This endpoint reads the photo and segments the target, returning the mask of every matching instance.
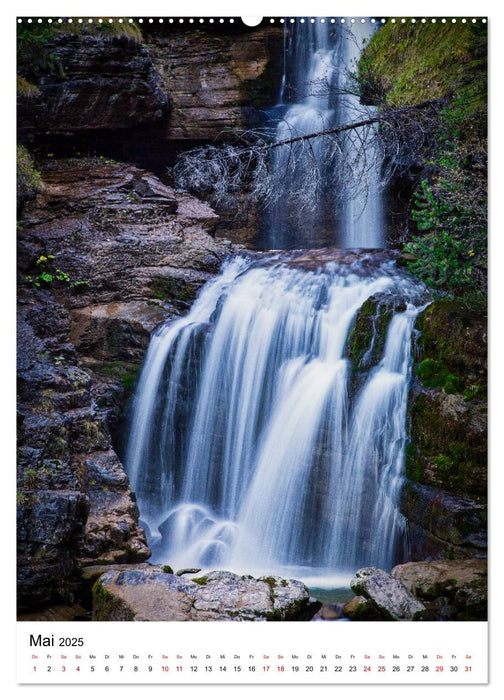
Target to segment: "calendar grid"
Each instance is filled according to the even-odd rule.
[[[381,683],[481,684],[487,682],[486,654],[487,642],[487,623],[376,623],[371,626],[341,624],[335,629],[335,625],[298,623],[259,625],[240,623],[109,623],[26,623],[18,623],[18,682],[24,684],[97,683],[207,684],[218,683],[300,684]]]

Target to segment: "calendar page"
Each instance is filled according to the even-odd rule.
[[[16,18],[17,152],[17,682],[22,686],[59,684],[470,685],[488,683],[487,430],[487,17],[477,16],[311,15],[305,11],[249,17],[227,14],[20,15]]]

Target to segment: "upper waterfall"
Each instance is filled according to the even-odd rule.
[[[269,211],[262,238],[264,247],[280,249],[336,245],[342,248],[383,248],[385,243],[380,175],[381,155],[375,142],[376,131],[374,126],[366,126],[335,136],[319,137],[280,146],[273,151],[274,187],[276,191],[276,201]],[[277,143],[365,120],[376,115],[376,108],[360,104],[355,78],[360,51],[376,29],[371,23],[333,24],[328,21],[307,22],[285,27],[284,64],[280,101],[275,113],[280,113],[275,135]]]

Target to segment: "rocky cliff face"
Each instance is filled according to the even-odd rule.
[[[239,35],[216,34],[200,29],[192,31],[171,31],[148,37],[141,43],[122,37],[107,38],[82,34],[56,34],[48,48],[60,69],[43,76],[37,98],[18,97],[18,132],[21,140],[61,154],[61,149],[85,152],[96,151],[138,163],[148,163],[161,171],[172,160],[175,142],[209,141],[238,129],[245,129],[261,120],[260,110],[276,103],[279,87],[279,71],[283,47],[283,28],[261,28]]]
[[[55,161],[42,170],[46,189],[25,209],[19,234],[18,377],[18,550],[20,610],[55,601],[71,602],[78,566],[92,561],[115,562],[140,562],[149,556],[144,533],[138,526],[138,508],[127,477],[113,447],[109,433],[134,382],[154,326],[187,307],[197,291],[231,251],[229,244],[216,242],[209,233],[218,218],[207,205],[161,184],[153,175],[139,169],[99,159]]]
[[[166,127],[165,138],[180,140],[211,140],[228,132],[247,127],[261,118],[257,108],[265,108],[276,103],[280,86],[278,66],[283,44],[283,29],[266,28],[237,36],[213,35],[198,31],[176,33],[148,40],[148,45],[154,64],[161,78],[166,93],[171,96],[172,108]]]
[[[206,205],[164,185],[150,172],[102,158],[55,159],[45,158],[41,169],[45,190],[23,208],[18,238],[19,288],[18,322],[19,402],[18,530],[19,602],[21,611],[53,602],[72,602],[79,566],[96,560],[110,563],[142,561],[149,555],[134,496],[112,442],[122,410],[133,389],[152,331],[162,321],[187,310],[199,287],[215,272],[231,249],[228,243],[211,238],[219,217]],[[282,52],[282,30],[265,28],[234,37],[203,31],[154,34],[145,40],[91,34],[54,32],[45,49],[50,57],[34,94],[18,96],[18,137],[40,156],[81,152],[124,156],[128,161],[150,163],[163,173],[180,143],[213,139],[230,126],[242,129],[258,117],[249,104],[274,102],[275,86],[272,67]]]
[[[409,432],[411,439],[407,452],[406,467],[408,482],[403,494],[403,510],[409,521],[411,533],[412,558],[485,557],[486,553],[487,514],[486,509],[487,479],[487,337],[486,315],[458,302],[437,301],[427,308],[418,319],[420,360],[416,366],[409,402]]]
[[[159,122],[168,115],[169,107],[169,96],[164,92],[160,77],[153,65],[147,47],[118,36],[105,41],[102,37],[71,34],[56,34],[46,49],[58,64],[59,71],[52,71],[43,76],[37,100],[22,98],[18,99],[18,127],[21,139],[32,140],[49,135],[61,137],[99,130],[114,130]]]

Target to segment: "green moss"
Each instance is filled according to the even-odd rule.
[[[433,23],[400,25],[389,23],[382,27],[372,38],[362,54],[359,65],[359,77],[368,93],[386,94],[387,105],[402,106],[445,97],[452,94],[455,89],[463,87],[471,89],[467,84],[468,68],[473,68],[472,73],[480,74],[485,65],[481,58],[479,64],[474,56],[485,28],[474,28],[468,23]],[[480,108],[486,96],[478,93],[466,108],[475,112]]]
[[[92,367],[93,371],[106,377],[117,379],[121,384],[124,390],[128,392],[132,391],[136,385],[138,379],[140,368],[138,365],[123,361],[116,360],[97,363],[94,363]]]
[[[194,578],[191,580],[199,585],[207,585],[208,581],[208,577],[206,576],[202,576],[204,577]]]
[[[385,344],[388,327],[393,313],[391,308],[380,303],[378,299],[371,297],[365,301],[356,316],[355,321],[348,337],[347,349],[353,372],[368,369],[380,359]]]
[[[267,611],[265,616],[267,621],[281,621],[285,619],[284,612],[280,609],[275,608],[271,611]],[[264,613],[260,611],[256,611],[257,615],[263,617]]]
[[[486,400],[486,313],[484,308],[474,307],[465,303],[447,300],[438,300],[429,306],[418,318],[416,327],[421,333],[417,344],[422,350],[424,357],[415,371],[425,387],[432,388],[441,388],[447,393],[463,393],[467,400]]]
[[[162,567],[162,571],[167,574],[172,574],[174,573],[172,567],[169,566],[169,565],[165,565]]]
[[[99,579],[93,584],[92,591],[93,601],[96,603],[110,601],[112,601],[114,597],[112,595],[101,583]]]
[[[17,170],[17,194],[18,204],[20,205],[29,200],[34,198],[39,192],[43,191],[44,188],[40,172],[35,168],[33,160],[25,147],[21,145],[17,145],[17,158],[16,162]]]
[[[443,384],[444,376],[444,372],[441,364],[437,361],[430,358],[426,358],[420,362],[417,368],[417,376],[421,379],[423,384],[428,387],[438,387]]]
[[[441,388],[448,394],[458,393],[462,392],[463,384],[460,378],[449,372],[443,364],[430,358],[426,358],[420,362],[417,368],[417,375],[425,386],[429,388]]]
[[[266,583],[272,588],[276,585],[276,581],[275,577],[262,577],[258,580],[264,581]]]
[[[194,287],[183,280],[172,278],[156,277],[151,282],[150,287],[154,298],[162,301],[171,303],[179,301],[189,301],[193,299],[194,295]]]
[[[116,620],[127,621],[133,621],[134,617],[134,611],[123,601],[109,592],[102,584],[99,578],[94,584],[92,588],[93,608],[93,620],[104,621],[112,621]]]
[[[434,463],[439,470],[447,472],[451,471],[453,467],[453,460],[449,457],[445,455],[442,455],[434,459]]]
[[[442,404],[435,395],[421,393],[415,400],[409,409],[411,442],[407,445],[405,465],[407,477],[413,481],[437,486],[451,492],[470,494],[473,498],[486,493],[486,479],[487,463],[486,444],[484,439],[475,439],[475,435],[467,432],[457,419],[449,420],[441,408]]]
[[[16,81],[16,90],[17,96],[26,99],[33,99],[40,96],[41,92],[37,86],[31,83],[21,76],[17,76]]]
[[[445,393],[449,394],[460,393],[462,389],[462,383],[461,379],[456,376],[452,374],[447,374],[444,381],[443,388]]]
[[[463,391],[464,396],[466,401],[471,401],[475,399],[486,401],[487,397],[487,387],[479,384],[472,384]]]

